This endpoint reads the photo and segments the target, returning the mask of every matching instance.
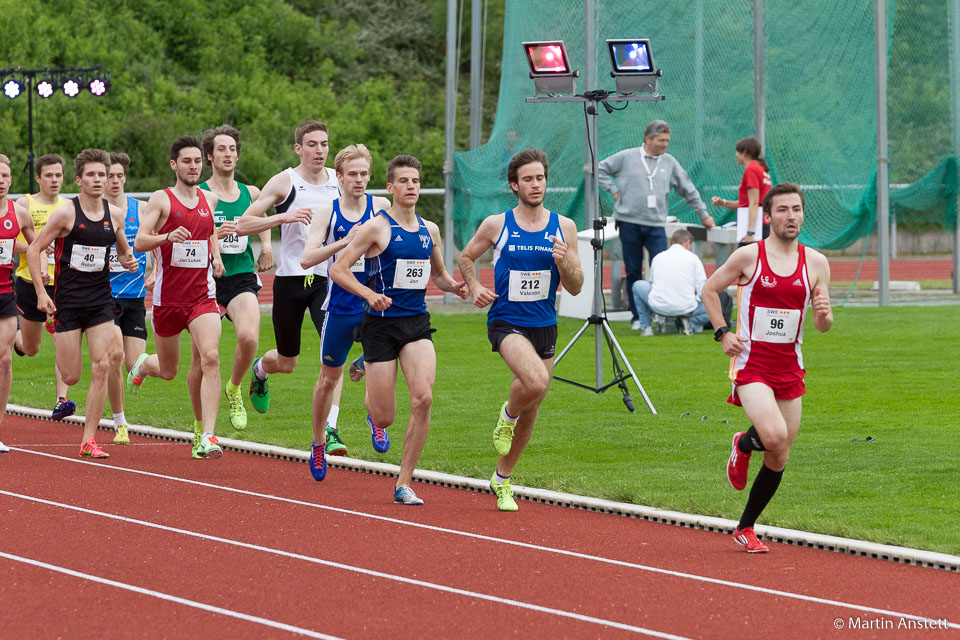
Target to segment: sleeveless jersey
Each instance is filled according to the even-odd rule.
[[[112,246],[109,258],[110,262],[110,280],[113,298],[137,299],[146,297],[145,278],[147,258],[146,253],[133,252],[138,264],[137,272],[133,273],[128,272],[119,262],[116,245]],[[131,197],[127,196],[126,200],[127,206],[125,217],[124,231],[126,239],[131,249],[133,249],[135,238],[140,227],[139,214],[139,201]]]
[[[234,234],[218,240],[220,249],[220,253],[225,269],[224,277],[245,273],[251,273],[255,272],[253,252],[249,236],[239,236]],[[216,226],[220,226],[223,222],[235,220],[241,216],[252,203],[252,199],[247,185],[237,182],[240,193],[239,197],[231,202],[226,202],[221,198],[214,213],[214,219]],[[208,191],[213,191],[208,182],[202,182],[199,187]]]
[[[370,314],[385,317],[413,316],[426,313],[425,292],[431,276],[430,256],[434,245],[432,238],[422,219],[417,215],[418,230],[412,232],[406,230],[384,211],[380,211],[390,224],[390,241],[383,252],[369,259],[367,284],[377,293],[384,294],[392,299],[392,305],[383,311],[374,311],[364,302],[365,311]]]
[[[354,222],[346,219],[340,211],[340,198],[333,201],[333,207],[328,226],[328,233],[324,244],[331,244],[345,238],[355,225],[364,223],[373,217],[373,198],[369,193],[366,197],[366,207],[360,219]],[[347,315],[362,313],[364,309],[364,303],[363,299],[347,291],[331,280],[328,284],[327,295],[322,307],[326,311],[334,314]],[[365,258],[361,256],[351,269],[358,281],[364,283],[366,279],[365,274]],[[331,262],[336,260],[337,256],[333,256]]]
[[[36,200],[34,196],[28,194],[27,197],[29,211],[34,220],[35,228],[35,232],[38,234],[48,221],[51,214],[58,208],[68,202],[63,198],[59,196],[54,204],[44,204]],[[21,254],[20,263],[15,272],[16,277],[21,278],[28,282],[32,281],[30,276],[25,254]],[[48,270],[51,279],[50,284],[54,284],[55,276],[55,258],[52,256],[47,256]],[[27,242],[21,232],[17,239],[23,242]]]
[[[54,300],[58,309],[83,308],[110,301],[111,293],[108,256],[116,239],[115,232],[109,212],[109,203],[104,199],[102,203],[104,214],[100,220],[91,220],[82,209],[79,198],[73,198],[75,220],[71,230],[66,236],[55,239],[56,277]]]
[[[805,247],[800,244],[797,266],[793,273],[785,276],[774,273],[768,263],[765,248],[765,241],[759,241],[758,245],[758,259],[755,272],[749,282],[738,287],[738,306],[737,335],[748,340],[740,343],[744,348],[742,353],[731,359],[730,378],[735,383],[739,372],[746,370],[756,372],[774,381],[795,379],[804,369],[801,350],[804,320],[810,299],[810,284],[805,259]]]
[[[292,167],[285,170],[291,181],[291,189],[284,201],[276,207],[276,213],[280,213],[301,208],[309,208],[315,211],[319,207],[330,203],[340,196],[339,184],[334,171],[327,169],[328,179],[325,183],[318,185],[307,183]],[[323,262],[308,270],[303,269],[300,265],[300,259],[310,232],[311,225],[299,223],[286,223],[281,225],[281,237],[279,253],[277,260],[276,276],[306,276],[314,274],[327,277],[327,263]]]
[[[21,236],[19,222],[16,215],[15,205],[12,200],[7,199],[7,210],[0,220],[0,294],[7,294],[12,292],[12,286],[10,275],[14,267],[13,261],[16,239]]]
[[[526,231],[520,228],[516,221],[513,210],[507,210],[505,214],[504,224],[494,248],[493,256],[495,292],[499,297],[494,300],[488,313],[488,324],[500,320],[519,326],[530,327],[545,327],[557,324],[556,305],[556,291],[560,283],[559,270],[553,258],[553,242],[550,238],[555,236],[563,240],[558,213],[550,211],[549,219],[545,227],[536,231]]]
[[[182,243],[164,243],[159,247],[160,257],[157,267],[157,275],[153,298],[154,306],[192,306],[208,298],[215,299],[215,285],[212,273],[210,238],[215,230],[212,212],[202,192],[197,188],[198,202],[193,208],[187,208],[169,188],[164,190],[170,200],[170,215],[157,234],[164,235],[183,225],[190,233],[190,239]]]

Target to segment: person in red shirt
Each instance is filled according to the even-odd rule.
[[[798,238],[804,218],[804,197],[796,184],[784,183],[771,188],[763,202],[763,214],[772,231],[769,238],[740,248],[708,279],[702,290],[703,302],[725,354],[731,357],[730,376],[733,386],[728,402],[741,406],[753,424],[748,430],[734,435],[727,470],[728,479],[737,491],[745,488],[752,451],[763,451],[763,465],[756,476],[743,513],[734,534],[734,541],[751,553],[762,553],[770,550],[755,536],[754,523],[779,487],[790,450],[800,425],[805,372],[801,350],[807,305],[812,305],[814,325],[819,332],[826,332],[834,323],[829,297],[830,266],[824,255],[799,243]],[[736,282],[738,286],[738,315],[736,331],[731,331],[722,316],[719,292]]]
[[[737,241],[743,246],[757,240],[757,235],[762,235],[762,239],[769,236],[769,228],[767,224],[761,225],[763,218],[760,206],[772,184],[768,165],[763,157],[759,141],[752,136],[739,140],[736,146],[736,154],[737,164],[746,166],[739,186],[738,201],[726,200],[714,195],[711,199],[713,205],[737,211]]]

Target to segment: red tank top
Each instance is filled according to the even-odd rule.
[[[12,285],[10,275],[14,268],[13,259],[16,239],[20,232],[20,228],[16,213],[14,201],[7,198],[7,210],[0,220],[0,294],[12,293]],[[25,255],[20,258],[25,261]]]
[[[798,245],[799,254],[796,268],[791,275],[781,275],[774,273],[768,262],[765,249],[765,240],[758,243],[758,259],[754,275],[748,283],[738,286],[737,336],[748,339],[743,345],[745,351],[731,360],[730,377],[735,383],[739,372],[745,370],[761,373],[773,380],[793,380],[803,369],[801,348],[804,321],[810,298],[810,284],[805,261],[805,246]]]
[[[215,285],[212,271],[210,238],[214,231],[214,220],[209,206],[201,190],[197,189],[198,203],[192,208],[187,208],[174,194],[171,189],[163,189],[170,201],[170,215],[157,234],[164,235],[183,225],[190,233],[190,238],[182,243],[165,243],[159,247],[160,257],[154,295],[154,306],[190,306],[209,298],[215,298]]]

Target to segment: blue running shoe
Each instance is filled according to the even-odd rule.
[[[394,504],[402,504],[410,506],[422,506],[425,502],[419,498],[409,486],[402,486],[395,489],[394,498]]]
[[[76,407],[75,402],[63,398],[58,400],[52,412],[52,419],[60,421],[74,414]]]
[[[311,447],[311,452],[309,464],[311,474],[314,480],[319,481],[324,481],[327,471],[327,465],[325,453],[325,443],[318,444],[314,442]]]
[[[384,453],[388,451],[390,446],[390,439],[385,428],[378,427],[373,422],[368,412],[366,420],[371,430],[373,447],[377,452]]]

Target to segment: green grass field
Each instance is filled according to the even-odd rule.
[[[835,308],[835,326],[828,334],[819,334],[808,320],[804,358],[808,371],[803,423],[780,489],[760,523],[959,554],[960,497],[960,439],[958,435],[958,316],[956,307]],[[614,323],[615,332],[660,415],[652,415],[631,383],[637,413],[627,413],[616,388],[599,395],[555,381],[543,405],[533,439],[514,473],[514,483],[700,514],[738,519],[747,494],[730,488],[724,471],[732,434],[748,425],[740,409],[724,403],[729,390],[727,359],[709,335],[640,337],[623,323]],[[508,370],[486,341],[483,313],[433,314],[438,362],[432,429],[419,467],[488,479],[496,460],[490,433],[510,380]],[[304,349],[295,374],[271,376],[272,405],[268,415],[257,414],[248,403],[249,427],[242,433],[232,431],[221,402],[219,434],[302,449],[309,448],[311,392],[319,369],[319,341],[308,319],[303,327]],[[189,431],[193,423],[185,385],[186,363],[181,361],[181,375],[173,382],[148,379],[141,394],[127,399],[128,421]],[[391,429],[395,446],[383,456],[372,451],[362,403],[363,384],[345,382],[339,425],[352,456],[398,464],[408,405],[401,381],[398,421]],[[54,400],[52,343],[45,337],[40,356],[15,359],[11,403],[49,408]],[[592,384],[594,366],[592,328],[559,365],[557,374]],[[226,322],[221,350],[223,378],[228,377],[235,343],[233,328]],[[580,327],[580,321],[561,320],[558,352]],[[270,320],[265,316],[261,332],[261,351],[274,345]],[[82,414],[89,371],[71,394]],[[607,353],[605,379],[611,378]],[[754,459],[751,477],[760,466]]]

